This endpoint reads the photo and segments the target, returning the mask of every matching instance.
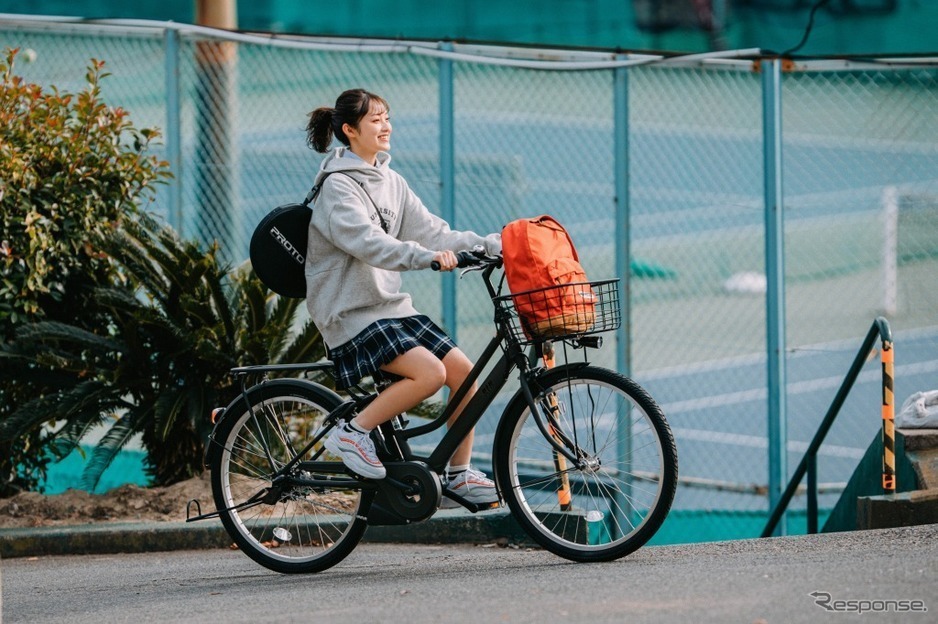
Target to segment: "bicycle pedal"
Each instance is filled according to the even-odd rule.
[[[441,499],[439,509],[455,509],[462,507],[473,513],[499,508],[503,505],[501,500],[495,501],[488,503],[473,503],[457,495],[450,493],[444,493]]]
[[[469,506],[469,510],[474,513],[491,510],[497,509],[502,506],[501,500],[489,503],[469,503],[470,507]]]
[[[486,504],[482,504],[478,506],[480,507],[479,511],[491,510],[500,508],[503,506],[503,502],[500,500]]]

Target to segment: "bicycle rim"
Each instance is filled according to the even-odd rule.
[[[500,487],[512,511],[533,539],[555,554],[577,561],[602,561],[623,557],[649,541],[664,520],[672,503],[677,481],[677,457],[673,438],[662,411],[647,393],[631,380],[610,370],[588,367],[574,371],[549,373],[540,383],[544,391],[534,398],[555,415],[554,425],[547,428],[557,441],[560,432],[585,453],[579,465],[555,452],[524,402],[506,417],[497,439]]]
[[[250,557],[267,568],[284,573],[300,573],[321,571],[341,561],[357,544],[365,530],[365,522],[357,518],[362,501],[362,491],[324,488],[287,488],[257,505],[258,500],[271,492],[273,475],[293,458],[315,434],[327,414],[339,404],[339,398],[327,390],[301,383],[279,383],[275,381],[250,393],[251,410],[244,409],[244,401],[235,401],[215,439],[222,447],[212,471],[214,498],[223,523],[236,544]],[[311,454],[320,449],[318,443]]]

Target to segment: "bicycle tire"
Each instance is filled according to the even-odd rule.
[[[547,401],[552,392],[556,398],[557,425],[587,456],[578,466],[560,456],[567,466],[558,465],[554,449],[532,416],[528,404],[519,394],[506,409],[496,433],[493,454],[499,487],[514,517],[533,540],[554,554],[576,562],[609,561],[623,557],[640,548],[657,532],[670,510],[676,489],[678,468],[676,446],[664,414],[649,394],[634,381],[609,369],[587,366],[554,369],[539,379],[534,401]]]
[[[269,569],[282,573],[313,573],[332,567],[346,557],[361,539],[367,525],[360,513],[363,495],[361,490],[331,490],[327,488],[297,488],[283,491],[274,502],[238,508],[272,485],[271,476],[311,440],[325,417],[342,402],[340,397],[326,388],[307,381],[291,379],[270,381],[247,390],[247,401],[240,397],[228,407],[213,438],[220,447],[213,455],[211,468],[213,497],[223,525],[238,547],[254,561]]]

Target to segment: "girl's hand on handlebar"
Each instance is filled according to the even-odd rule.
[[[434,270],[443,271],[450,271],[458,267],[458,260],[457,255],[452,251],[446,250],[435,253],[431,265]]]
[[[431,269],[435,271],[448,271],[455,268],[480,267],[492,265],[501,266],[502,260],[500,256],[488,256],[482,247],[478,247],[471,250],[467,250],[456,252],[449,251],[441,252],[437,252],[431,264]],[[454,264],[449,265],[440,261],[445,254],[450,255]]]

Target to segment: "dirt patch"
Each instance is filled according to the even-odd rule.
[[[186,520],[186,506],[189,501],[195,499],[200,501],[203,514],[215,510],[211,492],[210,474],[206,472],[203,476],[187,480],[170,486],[146,488],[131,484],[118,487],[104,494],[91,494],[84,491],[71,489],[56,495],[45,495],[34,492],[26,492],[7,499],[0,499],[0,528],[57,526],[107,522],[180,522]]]

